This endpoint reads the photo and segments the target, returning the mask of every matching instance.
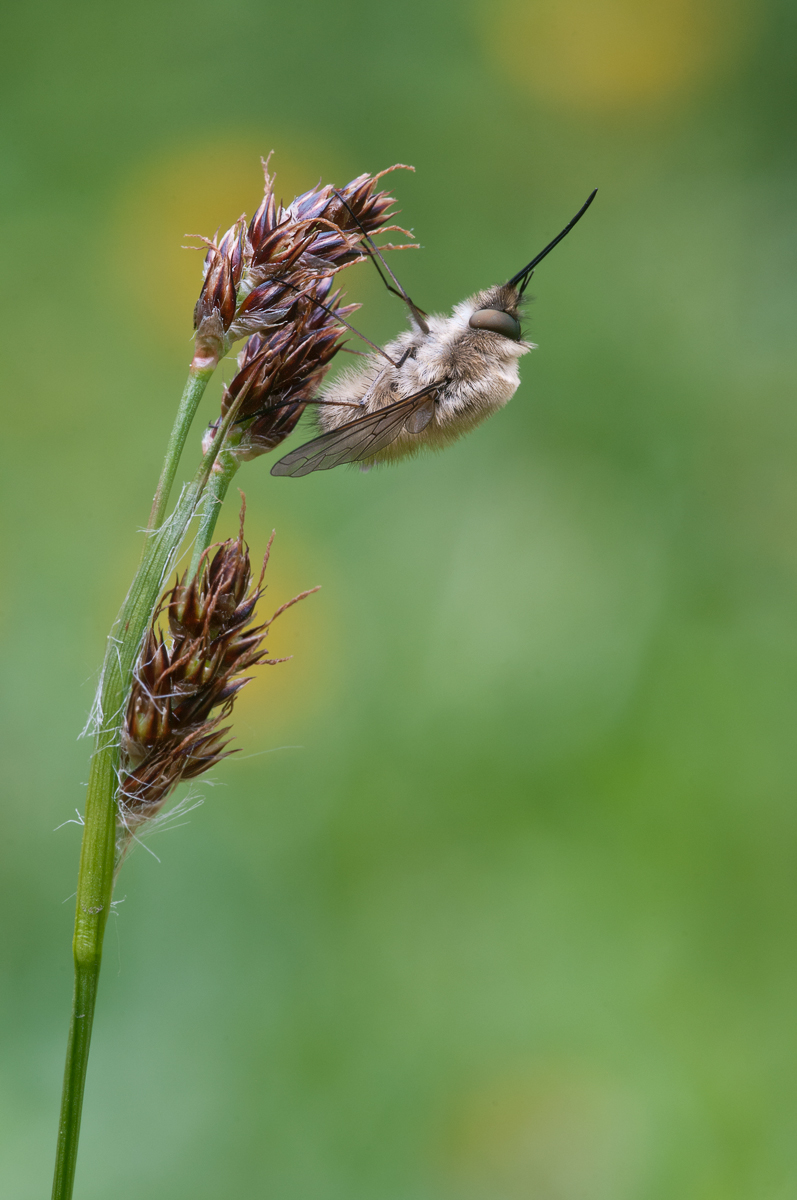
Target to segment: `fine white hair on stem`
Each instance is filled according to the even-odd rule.
[[[272,747],[245,755],[238,756],[238,762],[284,750],[297,750],[306,748],[302,745],[283,745],[285,746]]]
[[[188,823],[182,819],[205,803],[204,797],[192,787],[176,804],[152,817],[143,828],[146,832],[147,838],[156,832],[165,832],[180,827]],[[206,779],[203,783],[213,786],[213,781]]]
[[[134,841],[140,845],[161,865],[161,858],[148,846],[145,843],[136,833],[131,832],[130,837]]]
[[[206,798],[190,787],[188,792],[172,807],[148,817],[134,814],[124,802],[124,797],[120,794],[118,798],[118,821],[119,827],[117,873],[122,862],[129,856],[134,843],[143,846],[160,864],[161,860],[146,843],[154,834],[182,827],[188,823],[184,818],[204,804]],[[206,778],[202,783],[208,786],[218,786],[218,782]]]
[[[99,673],[94,699],[80,737],[95,736],[109,718],[103,711],[102,696],[107,670],[107,662]],[[150,535],[169,532],[179,532],[178,523],[181,519],[178,514],[187,491],[188,485],[183,485],[179,498],[172,513],[155,529],[142,531]],[[158,578],[157,587],[158,591],[162,590],[166,580],[180,557],[180,547],[182,538],[166,556]],[[114,645],[117,657],[117,664],[121,670],[120,648],[124,642],[115,635],[120,627],[121,617],[130,595],[130,588],[107,637],[108,643]],[[118,711],[110,716],[113,732],[117,735],[121,733],[122,715],[126,705],[126,697]],[[135,655],[136,659],[149,631],[145,629]],[[193,513],[200,511],[206,499],[203,494]]]
[[[78,808],[75,808],[76,818],[71,818],[66,820],[54,828],[53,832],[56,832],[69,824],[75,824],[83,827],[85,823],[83,817]]]

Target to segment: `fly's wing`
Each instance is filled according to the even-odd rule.
[[[405,431],[411,434],[418,434],[428,425],[434,415],[435,409],[436,396],[433,394],[427,396],[423,404],[415,407],[408,417],[405,424]]]
[[[323,470],[369,458],[394,441],[405,428],[412,433],[418,433],[428,424],[434,414],[435,396],[441,385],[437,384],[374,412],[357,418],[302,445],[278,461],[271,469],[271,475],[300,477],[318,470]]]

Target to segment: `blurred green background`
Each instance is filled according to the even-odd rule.
[[[269,596],[275,605],[306,585],[324,589],[281,621],[271,647],[294,661],[264,672],[239,703],[237,756],[217,769],[201,808],[126,864],[108,933],[76,1191],[81,1200],[209,1200],[221,1197],[338,1200],[784,1200],[797,1194],[796,878],[797,630],[795,6],[785,0],[496,0],[492,3],[142,3],[130,7],[37,0],[4,11],[2,102],[4,622],[0,1195],[33,1200],[48,1196],[71,987],[70,940],[79,828],[89,744],[80,740],[107,631],[128,583],[187,363],[201,259],[180,244],[257,207],[261,154],[272,148],[281,193],[407,161],[418,171],[392,177],[403,215],[424,247],[392,261],[415,300],[435,312],[514,272],[560,229],[596,184],[602,190],[588,217],[536,274],[522,387],[509,408],[447,453],[367,475],[343,469],[300,480],[270,478],[266,459],[242,470],[254,554],[277,527]],[[365,333],[384,340],[404,326],[404,312],[363,266],[347,279]],[[185,467],[193,470],[199,433],[218,405],[218,382],[206,400]]]

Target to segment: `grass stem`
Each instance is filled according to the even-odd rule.
[[[214,369],[211,365],[199,368],[191,366],[172,429],[163,466],[154,498],[148,526],[149,531],[155,531],[163,519],[186,438],[197,409]]]
[[[203,553],[211,544],[218,516],[229,486],[239,467],[238,460],[228,451],[222,450],[206,487],[204,497],[199,527],[194,545],[193,555],[189,571],[189,580],[196,574]]]
[[[219,438],[207,452],[193,480],[184,489],[168,520],[159,519],[148,535],[144,553],[118,620],[108,638],[97,703],[95,744],[88,783],[77,892],[74,940],[75,985],[63,1089],[52,1200],[72,1200],[83,1098],[103,940],[113,889],[116,846],[116,798],[119,780],[120,732],[136,659],[166,577],[171,568],[209,480],[216,457],[239,406],[237,402],[231,406],[219,430]],[[172,436],[154,508],[164,507],[177,467],[177,444],[182,447],[197,405],[198,371],[190,377],[180,405],[184,427]]]

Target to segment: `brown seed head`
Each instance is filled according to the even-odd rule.
[[[244,393],[235,422],[241,436],[230,438],[230,449],[241,462],[253,458],[276,447],[295,427],[307,402],[317,394],[326,371],[338,349],[344,328],[338,319],[350,316],[357,306],[340,306],[340,292],[331,294],[332,279],[328,278],[316,282],[305,294],[295,295],[288,323],[274,330],[252,335],[238,358],[239,371],[225,390],[222,402],[222,416],[226,414],[231,403]]]
[[[168,597],[168,616],[171,633],[175,639],[187,637],[199,638],[207,634],[214,637],[243,620],[249,620],[257,597],[251,598],[241,607],[250,581],[250,565],[248,551],[240,531],[239,539],[222,543],[209,563],[188,582],[186,574],[175,584]]]
[[[118,819],[122,853],[138,826],[156,815],[177,783],[197,777],[232,752],[229,748],[228,728],[221,725],[231,712],[235,696],[249,680],[245,673],[255,666],[283,660],[268,659],[264,641],[273,619],[258,625],[251,624],[256,604],[262,593],[262,578],[252,587],[248,550],[243,539],[243,507],[239,538],[220,544],[210,562],[204,559],[197,577],[189,582],[184,575],[163,598],[159,611],[168,612],[169,640],[157,628],[158,613],[145,640],[135,672],[122,733]],[[263,563],[263,573],[268,560],[268,550]]]
[[[375,176],[362,175],[337,191],[329,185],[319,185],[300,195],[286,208],[274,198],[274,180],[264,162],[265,185],[263,201],[247,227],[243,217],[217,242],[208,242],[204,282],[194,315],[199,357],[216,359],[232,341],[290,322],[296,292],[361,258],[363,238],[396,227],[387,225],[394,200],[387,192],[377,190],[377,182],[387,171]]]
[[[237,304],[236,292],[241,279],[244,251],[243,247],[246,230],[245,218],[241,217],[225,234],[219,243],[210,242],[204,264],[204,283],[194,312],[194,326],[198,329],[204,319],[217,311],[226,331],[233,319]]]

